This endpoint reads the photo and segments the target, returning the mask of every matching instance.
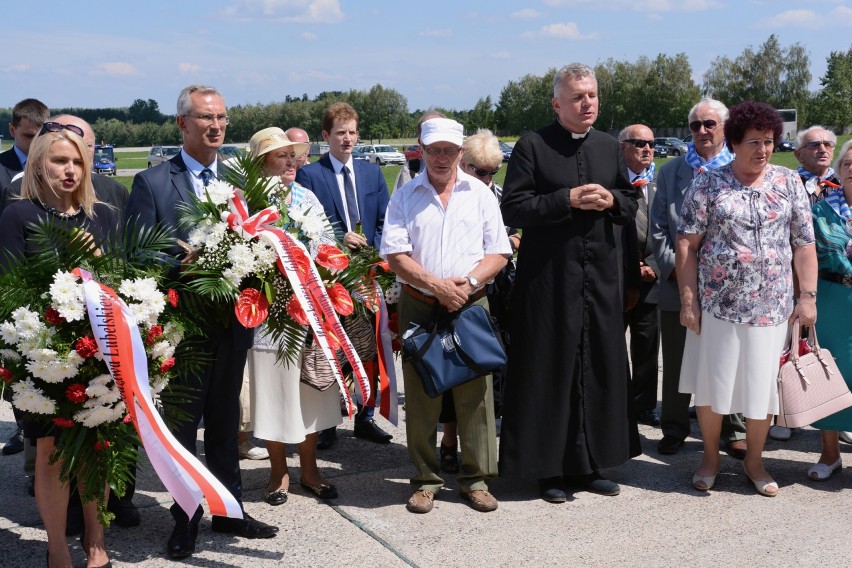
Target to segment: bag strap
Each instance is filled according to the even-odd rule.
[[[801,328],[798,316],[788,327],[787,339],[785,344],[789,352],[789,359],[795,364],[799,358],[799,339],[801,336]]]
[[[487,375],[490,372],[477,364],[470,355],[465,352],[458,341],[456,340],[455,327],[457,320],[461,317],[463,313],[477,304],[471,304],[471,305],[459,311],[457,316],[452,321],[450,325],[451,329],[451,336],[456,350],[467,366],[477,373],[477,376]]]

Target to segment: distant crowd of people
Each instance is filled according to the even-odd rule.
[[[661,428],[658,453],[677,454],[690,434],[690,403],[693,399],[704,447],[691,483],[701,493],[714,489],[723,449],[743,462],[744,472],[759,494],[775,497],[780,489],[761,459],[767,435],[789,439],[790,431],[771,425],[780,408],[775,376],[789,321],[817,327],[822,346],[830,348],[847,382],[852,380],[852,236],[852,145],[848,141],[835,155],[836,135],[817,125],[797,134],[798,172],[769,163],[782,135],[782,119],[769,104],[746,101],[729,108],[713,98],[698,100],[686,118],[692,137],[687,153],[654,167],[654,133],[647,124],[627,125],[616,138],[594,128],[599,108],[597,79],[591,67],[575,63],[558,70],[553,81],[554,122],[522,136],[514,146],[502,188],[493,181],[503,162],[497,137],[487,130],[465,136],[463,124],[431,110],[417,124],[421,157],[405,166],[391,195],[380,167],[351,157],[359,133],[358,112],[346,103],[332,104],[323,115],[322,134],[330,152],[308,164],[309,137],[302,128],[269,126],[252,136],[248,150],[270,178],[269,201],[317,217],[327,230],[308,249],[323,242],[377,249],[401,284],[398,312],[399,333],[476,304],[495,313],[508,341],[508,367],[492,375],[481,376],[432,399],[411,364],[403,364],[406,442],[414,469],[407,509],[428,514],[448,474],[456,476],[461,497],[482,513],[499,508],[488,486],[497,475],[536,481],[541,499],[562,504],[577,489],[614,497],[622,490],[604,472],[642,453],[638,423]],[[205,186],[227,167],[217,155],[230,121],[223,96],[213,87],[191,84],[177,97],[177,124],[184,138],[180,154],[135,176],[131,192],[109,178],[92,174],[93,131],[85,121],[70,115],[49,117],[47,106],[32,98],[15,105],[10,130],[15,146],[0,155],[0,245],[11,257],[28,254],[33,223],[48,217],[89,232],[98,243],[125,226],[169,228],[175,244],[169,251],[176,265],[186,256],[187,229],[178,223],[179,204],[205,196]],[[285,444],[297,444],[302,488],[322,499],[336,499],[339,490],[317,467],[317,451],[335,445],[341,417],[339,392],[310,387],[303,379],[324,372],[318,349],[309,338],[295,362],[280,362],[263,326],[254,332],[234,321],[207,334],[203,349],[216,357],[205,369],[178,381],[199,390],[181,403],[185,419],[173,433],[193,453],[202,419],[206,466],[242,505],[241,458],[270,460],[270,475],[262,497],[271,507],[287,503],[289,484]],[[95,505],[78,502],[52,462],[55,431],[15,409],[19,429],[3,449],[4,455],[26,450],[25,466],[48,537],[48,565],[71,566],[65,535],[83,531],[89,567],[110,565]],[[821,482],[842,468],[839,439],[852,429],[852,409],[813,424],[821,430],[822,452],[807,477]],[[165,548],[171,559],[194,554],[202,509],[188,513],[176,504],[170,508],[175,523]],[[279,529],[245,514],[242,519],[214,516],[212,530],[252,538],[273,538]],[[366,401],[354,417],[354,436],[380,445],[391,442]],[[123,497],[108,501],[120,526],[140,523],[131,487]],[[662,347],[662,405],[658,414],[658,353]],[[494,408],[502,415],[499,449]],[[265,448],[252,446],[249,433],[265,441]]]

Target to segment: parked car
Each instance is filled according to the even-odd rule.
[[[93,172],[98,174],[115,176],[117,173],[114,152],[114,147],[111,145],[95,145],[95,151],[93,165]]]
[[[406,159],[405,155],[389,145],[372,145],[368,144],[359,146],[360,154],[368,161],[381,166],[388,164],[395,164],[402,165],[406,163]]]
[[[181,147],[179,146],[153,146],[151,149],[147,158],[147,167],[150,168],[168,160],[180,153]]]
[[[503,154],[503,161],[506,162],[511,158],[513,147],[502,141],[499,141],[500,148]]]
[[[368,159],[365,153],[365,147],[360,145],[355,147],[351,153],[353,160],[362,160],[366,161]]]
[[[422,155],[421,149],[419,144],[413,144],[405,147],[403,152],[406,160],[421,159]]]
[[[685,142],[677,138],[671,137],[659,137],[654,139],[658,147],[666,148],[668,156],[674,157],[686,154],[688,150],[687,145]]]
[[[654,149],[653,154],[655,158],[663,158],[668,157],[668,148],[658,144]]]
[[[795,146],[794,142],[787,140],[782,140],[775,149],[776,152],[791,152],[795,150]]]
[[[221,160],[225,161],[231,158],[236,158],[242,155],[242,150],[236,146],[230,145],[225,145],[219,148],[218,153]]]
[[[692,142],[693,138],[693,134],[689,134],[682,139],[684,142],[688,144],[688,143]]]
[[[309,152],[309,156],[313,157],[317,157],[321,156],[329,151],[329,145],[324,143],[319,143],[315,144],[311,144]]]

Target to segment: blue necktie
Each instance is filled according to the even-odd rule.
[[[205,168],[200,174],[201,179],[204,187],[206,187],[209,185],[210,181],[214,176],[213,172],[209,168]]]
[[[354,231],[357,224],[360,220],[356,195],[353,183],[349,173],[348,167],[344,166],[341,170],[344,182],[344,190],[349,219],[349,231]]]

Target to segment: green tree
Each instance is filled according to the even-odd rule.
[[[800,115],[805,112],[809,95],[808,88],[811,78],[809,67],[809,58],[804,48],[798,42],[787,48],[782,48],[777,38],[773,33],[756,51],[750,46],[740,55],[733,60],[727,57],[717,57],[704,75],[702,88],[705,94],[712,96],[730,105],[749,100],[768,103],[776,108],[798,108]]]
[[[350,92],[350,97],[354,99],[361,99],[356,103],[350,102],[359,113],[359,130],[362,138],[379,139],[400,136],[406,124],[405,118],[408,114],[408,104],[406,98],[394,89],[386,89],[380,84],[376,84],[366,93],[358,93]]]
[[[811,105],[810,123],[817,123],[838,128],[852,124],[852,48],[844,52],[831,52],[827,59],[827,71],[820,81],[822,89],[815,96]],[[800,124],[808,124],[800,121]]]
[[[543,76],[527,75],[516,81],[511,81],[502,89],[495,113],[497,129],[514,133],[520,133],[540,128],[553,121],[554,115],[551,102],[553,97],[552,83],[556,70],[552,68]]]
[[[489,94],[484,98],[480,98],[471,110],[466,112],[462,122],[469,132],[474,132],[482,127],[493,131],[496,130],[496,119],[495,106]]]

